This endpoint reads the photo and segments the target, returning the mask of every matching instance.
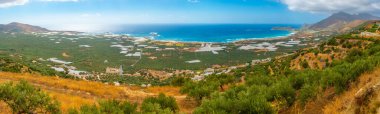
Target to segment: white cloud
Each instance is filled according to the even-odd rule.
[[[0,8],[6,8],[20,5],[24,5],[26,4],[31,0],[0,0]],[[39,0],[37,1],[46,2],[79,2],[79,0]]]
[[[353,13],[369,12],[373,12],[380,11],[380,0],[278,0],[281,2],[287,5],[289,10],[297,11],[316,12],[329,13],[333,12],[342,11]]]
[[[30,1],[28,0],[0,0],[0,8],[13,7],[11,6],[23,5],[27,3],[28,2]]]

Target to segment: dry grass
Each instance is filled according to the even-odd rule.
[[[291,61],[291,69],[295,69],[299,70],[304,69],[301,64],[302,61],[307,61],[308,66],[312,69],[323,69],[326,64],[327,63],[331,63],[333,59],[331,57],[329,54],[320,54],[316,55],[313,53],[307,53],[302,56],[300,56],[295,59]],[[322,62],[319,60],[326,60]]]
[[[34,85],[35,86],[40,88],[46,92],[52,97],[58,100],[61,104],[61,109],[65,112],[70,108],[77,108],[85,104],[93,104],[102,99],[112,99],[127,100],[131,102],[141,103],[145,97],[152,96],[157,96],[160,92],[170,96],[174,96],[176,98],[180,108],[180,111],[186,113],[191,113],[195,106],[193,100],[188,100],[185,95],[181,95],[179,92],[180,88],[168,86],[143,88],[136,86],[117,86],[109,85],[98,82],[87,81],[66,79],[55,77],[42,76],[37,74],[25,74],[4,72],[0,72],[0,83],[11,81],[25,80]],[[6,107],[0,103],[0,109]],[[0,113],[4,111],[1,110]]]
[[[340,114],[354,113],[354,108],[356,108],[352,105],[355,99],[355,94],[362,88],[369,87],[379,83],[380,79],[380,69],[376,69],[375,71],[370,73],[366,73],[360,76],[356,83],[351,84],[350,89],[342,94],[338,96],[335,97],[334,100],[325,106],[323,112],[326,114],[337,114],[342,113]],[[379,97],[378,100],[380,97],[380,96],[377,97]],[[379,92],[378,90],[377,93]]]
[[[65,113],[68,109],[73,108],[79,108],[81,105],[86,104],[93,104],[97,102],[97,99],[85,98],[78,96],[67,94],[60,93],[56,92],[48,91],[50,92],[47,92],[51,97],[61,102],[61,108]]]
[[[0,114],[11,114],[12,112],[10,108],[3,102],[0,102]]]
[[[0,78],[2,79],[6,79],[15,81],[23,79],[28,81],[29,82],[50,87],[67,89],[81,91],[88,92],[95,95],[100,96],[102,96],[106,98],[117,98],[122,97],[122,96],[124,89],[123,87],[118,87],[110,85],[106,85],[102,83],[97,82],[83,81],[79,81],[75,80],[65,79],[54,77],[41,76],[36,74],[21,74],[15,73],[1,72],[0,74]]]
[[[180,87],[166,86],[156,86],[154,87],[150,87],[146,89],[148,92],[153,93],[164,93],[171,96],[181,96],[180,92],[178,91],[180,91]]]

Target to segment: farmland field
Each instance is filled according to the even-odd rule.
[[[43,35],[21,34],[10,34],[2,33],[0,36],[0,49],[10,53],[22,55],[24,59],[30,61],[42,59],[56,58],[73,63],[69,65],[76,66],[79,70],[83,70],[91,72],[104,72],[107,67],[118,67],[122,65],[124,71],[129,72],[138,71],[142,69],[167,70],[200,70],[211,67],[213,65],[225,65],[229,66],[243,64],[251,61],[255,59],[263,59],[271,57],[296,50],[303,47],[283,48],[279,48],[278,51],[270,52],[257,52],[249,50],[239,50],[237,46],[230,44],[219,44],[227,47],[225,50],[219,51],[219,54],[214,54],[210,52],[191,52],[181,50],[184,48],[196,48],[200,46],[193,44],[187,44],[184,46],[170,46],[158,45],[150,41],[138,44],[141,45],[156,46],[163,49],[166,48],[175,48],[175,50],[163,50],[157,51],[153,49],[142,48],[130,41],[113,38],[108,38],[96,36],[76,36],[54,35]],[[143,52],[141,57],[128,57],[120,53],[120,48],[110,47],[114,44],[134,47],[128,52]],[[190,64],[185,61],[199,60],[202,62]],[[47,65],[53,65],[54,63],[46,61],[38,61]],[[86,45],[90,47],[80,47],[80,45]],[[150,57],[156,57],[153,59]]]

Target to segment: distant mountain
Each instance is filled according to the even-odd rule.
[[[377,17],[367,13],[354,14],[350,14],[343,12],[338,12],[340,13],[336,13],[325,19],[311,26],[310,29],[317,30],[328,30],[341,31],[341,29],[348,28],[345,26],[349,25],[352,26],[357,24],[361,24],[361,22],[364,22],[368,20],[380,20],[380,17]]]
[[[26,33],[35,32],[47,32],[51,31],[49,30],[48,29],[37,26],[36,26],[25,24],[14,22],[12,23],[6,24],[4,25],[0,24],[0,32],[28,32]]]

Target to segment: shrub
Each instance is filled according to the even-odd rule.
[[[301,63],[302,67],[306,69],[307,68],[309,68],[309,65],[307,61],[305,60],[304,59]]]
[[[172,112],[176,112],[180,109],[179,108],[174,97],[167,96],[161,93],[158,97],[149,97],[145,99],[144,100],[142,104],[142,109],[140,109],[144,112],[150,112],[152,111],[152,107],[157,108],[156,104],[160,106],[158,107],[163,110],[169,109]]]
[[[191,80],[189,78],[181,77],[173,77],[175,78],[171,80],[170,85],[175,86],[182,86],[187,82]]]
[[[304,105],[308,100],[313,98],[317,95],[318,89],[316,85],[312,85],[306,84],[308,85],[303,86],[300,91],[299,99],[300,99],[302,105]]]
[[[226,85],[234,82],[235,81],[235,77],[231,75],[224,74],[214,75],[216,74],[208,76],[207,76],[205,80],[208,82],[213,82],[217,83],[221,90],[224,91],[223,85]]]
[[[185,93],[189,96],[195,98],[199,103],[203,98],[208,97],[212,94],[210,93],[212,93],[218,90],[219,86],[219,84],[214,82],[208,82],[201,80],[203,81],[195,82],[188,82],[182,87],[180,91],[181,93]]]
[[[349,52],[346,58],[347,61],[349,62],[353,62],[360,58],[360,57],[364,55],[364,54],[361,50],[355,49],[353,49],[353,50]]]
[[[144,114],[172,114],[175,112],[173,112],[169,109],[168,108],[164,109],[158,104],[154,103],[144,103],[146,104],[142,104],[142,109],[141,109]]]
[[[132,104],[126,101],[123,102],[115,100],[108,100],[106,101],[100,101],[99,104],[99,108],[101,113],[112,114],[119,114],[121,113],[126,114],[130,114],[135,113],[137,108],[137,104]]]
[[[289,106],[293,104],[295,100],[296,94],[295,94],[296,92],[294,88],[293,89],[289,81],[285,80],[279,82],[275,85],[271,87],[268,93],[268,97],[267,95],[269,101],[273,101],[279,99],[285,99],[287,105]]]
[[[59,104],[58,102],[50,98],[47,94],[43,92],[39,89],[34,88],[34,87],[26,82],[27,81],[21,80],[18,84],[8,83],[0,85],[0,100],[3,101],[12,109],[13,113],[60,113]]]
[[[97,106],[95,105],[86,105],[88,104],[84,105],[80,107],[80,112],[79,110],[80,114],[100,114],[100,112]]]
[[[89,105],[87,104],[80,107],[79,111],[73,108],[69,109],[69,114],[131,114],[136,113],[137,108],[137,104],[132,104],[127,101],[109,100],[105,100],[103,101],[99,101],[99,107],[94,104],[95,105]]]
[[[196,109],[194,113],[197,114],[213,114],[211,113],[218,114],[270,114],[274,113],[274,111],[270,103],[266,99],[264,95],[265,86],[254,86],[250,89],[248,90],[241,86],[240,86],[233,88],[223,93],[216,93],[212,95],[211,99],[207,99],[203,101],[201,106]]]
[[[327,44],[330,45],[334,46],[338,45],[338,43],[336,39],[337,38],[330,38],[332,39],[328,40]]]
[[[246,81],[247,79],[246,84],[251,86],[252,85],[262,85],[269,86],[273,84],[274,83],[272,78],[269,76],[256,75],[252,76],[247,76],[246,79]]]
[[[298,75],[294,75],[294,76],[289,77],[289,80],[293,88],[298,90],[299,89],[303,86],[305,82],[305,78],[302,76]]]

